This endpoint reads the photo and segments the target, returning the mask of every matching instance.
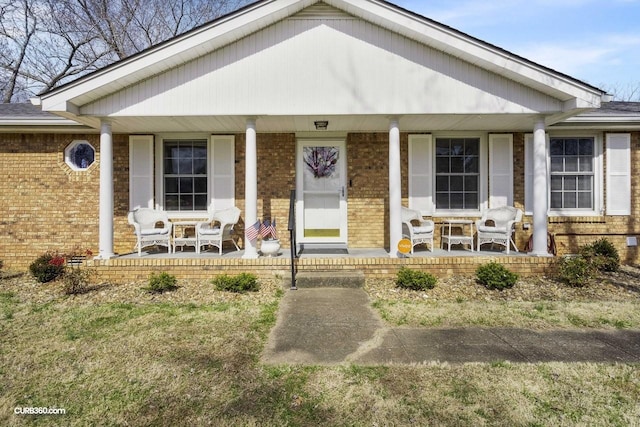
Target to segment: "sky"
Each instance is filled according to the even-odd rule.
[[[540,64],[566,74],[612,93],[614,88],[621,92],[640,88],[640,0],[389,0],[394,4],[439,22]]]

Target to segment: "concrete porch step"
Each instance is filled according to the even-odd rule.
[[[363,271],[355,270],[317,270],[313,271],[298,271],[296,278],[296,284],[298,288],[363,288],[365,280],[365,275]]]

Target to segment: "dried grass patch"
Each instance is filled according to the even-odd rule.
[[[598,328],[611,329],[640,328],[640,276],[634,268],[625,266],[621,272],[603,275],[600,281],[581,288],[574,288],[547,277],[521,278],[513,288],[502,290],[490,290],[480,285],[471,277],[456,277],[439,281],[434,289],[419,292],[397,288],[393,280],[367,280],[365,288],[383,319],[392,325],[418,327],[459,327],[472,326],[528,328],[537,330],[559,328]]]

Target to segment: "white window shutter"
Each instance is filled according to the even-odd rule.
[[[606,137],[606,215],[631,215],[631,166],[630,155],[631,139],[629,133],[619,134],[609,133]]]
[[[419,210],[425,216],[433,215],[435,208],[433,201],[433,148],[432,135],[428,134],[422,134],[418,135],[409,135],[409,145],[408,149],[409,159],[409,208]]]
[[[489,208],[495,208],[505,206],[513,206],[513,134],[489,134]]]
[[[235,206],[235,140],[233,135],[212,135],[211,142],[212,161],[211,162],[212,168],[210,176],[210,183],[212,203],[215,210],[223,209]]]
[[[129,209],[132,210],[142,207],[154,208],[154,169],[153,165],[154,143],[154,139],[153,135],[131,135],[129,138],[129,197],[130,205]]]
[[[533,215],[534,196],[533,187],[534,170],[533,163],[533,140],[534,142],[533,134],[527,134],[525,137],[525,154],[524,158],[525,164],[524,182],[525,200],[525,215]]]

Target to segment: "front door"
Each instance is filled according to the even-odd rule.
[[[347,197],[345,184],[346,180],[346,152],[344,140],[299,140],[297,160],[297,239],[299,243],[347,245]]]

